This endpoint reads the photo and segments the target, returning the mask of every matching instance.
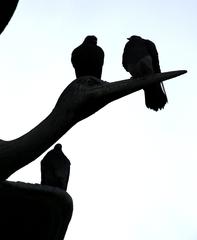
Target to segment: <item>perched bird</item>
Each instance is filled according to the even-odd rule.
[[[62,189],[66,190],[67,188],[69,178],[70,170],[70,162],[67,157],[66,157],[62,151],[62,145],[60,144],[56,144],[54,148],[46,154],[46,155],[41,162],[41,184],[44,185],[48,185],[61,188]]]
[[[101,79],[103,63],[104,63],[104,52],[101,47],[97,46],[97,38],[94,36],[87,36],[81,45],[74,49],[72,53],[71,60],[73,66],[75,70],[76,75],[77,79],[78,77],[87,76],[89,75]]]
[[[139,36],[134,35],[127,39],[130,40],[126,44],[124,50],[122,58],[122,63],[125,70],[129,72],[134,77],[142,77],[149,74],[157,73],[161,73],[159,62],[158,53],[155,45],[152,41],[144,39]],[[155,83],[148,86],[144,88],[145,98],[146,107],[156,111],[163,109],[166,103],[168,102],[166,93],[162,82],[160,83]]]

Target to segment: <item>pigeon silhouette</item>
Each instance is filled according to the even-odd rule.
[[[158,53],[155,45],[152,41],[144,39],[139,36],[134,35],[127,39],[130,40],[126,44],[123,52],[122,61],[123,67],[134,77],[141,77],[155,73],[161,73],[159,62]],[[163,109],[166,103],[168,102],[166,93],[162,82],[160,83],[155,83],[148,86],[144,88],[145,100],[146,107],[156,111]]]
[[[93,76],[97,78],[101,79],[102,71],[104,60],[104,52],[101,47],[97,46],[97,38],[94,36],[87,36],[81,45],[74,49],[72,53],[71,60],[73,66],[75,70],[76,76],[78,78],[84,76]]]
[[[70,162],[67,157],[66,157],[62,151],[62,145],[60,144],[56,144],[54,148],[46,154],[46,155],[41,162],[41,184],[43,185],[47,185],[61,188],[62,189],[67,190],[68,180],[69,180],[70,168]]]

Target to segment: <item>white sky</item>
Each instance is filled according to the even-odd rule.
[[[197,118],[195,105],[197,101],[196,91],[197,87],[196,62],[197,49],[196,45],[197,35],[196,24],[197,20],[196,9],[196,1],[192,0],[175,1],[171,0],[160,1],[148,0],[135,1],[123,0],[119,1],[105,0],[94,1],[86,0],[82,1],[70,0],[20,0],[15,13],[7,28],[0,37],[0,81],[1,85],[0,92],[1,120],[0,128],[1,138],[5,140],[14,139],[22,135],[34,127],[48,115],[53,108],[60,94],[69,83],[75,79],[74,71],[70,62],[71,51],[80,44],[87,35],[93,34],[98,37],[98,43],[105,52],[105,63],[102,76],[103,80],[112,81],[128,78],[128,74],[121,65],[122,52],[128,37],[135,34],[154,41],[159,52],[162,71],[187,69],[188,73],[178,78],[165,82],[169,103],[164,110],[157,113],[149,110],[145,107],[143,92],[141,91],[121,99],[110,104],[96,114],[74,126],[59,142],[63,145],[63,150],[71,162],[71,174],[68,191],[73,198],[74,204],[73,216],[67,232],[66,239],[107,240],[197,240],[197,165],[196,158]],[[42,157],[11,176],[9,180],[35,183],[40,181],[40,163]]]

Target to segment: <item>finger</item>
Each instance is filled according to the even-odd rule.
[[[152,74],[144,77],[134,78],[119,81],[106,84],[106,85],[98,87],[96,90],[98,95],[100,96],[98,97],[106,100],[108,104],[110,102],[118,99],[134,92],[138,91],[151,84],[161,82],[169,79],[174,78],[186,73],[188,71],[184,70],[180,70],[176,71],[173,71],[161,73]]]

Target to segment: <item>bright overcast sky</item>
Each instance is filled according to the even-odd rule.
[[[59,96],[64,89],[75,77],[70,58],[72,50],[84,40],[85,36],[95,34],[98,38],[98,45],[102,47],[105,52],[105,62],[102,79],[108,81],[114,81],[129,78],[129,74],[124,70],[121,64],[122,53],[127,37],[135,34],[154,41],[158,49],[162,71],[185,69],[189,72],[180,77],[164,82],[169,102],[163,111],[154,112],[145,108],[143,90],[123,98],[110,104],[89,118],[77,124],[58,141],[63,145],[63,151],[71,162],[71,173],[68,191],[74,202],[74,209],[73,216],[67,232],[66,239],[73,240],[85,239],[92,240],[197,240],[197,163],[196,154],[197,122],[196,107],[197,97],[196,93],[197,85],[196,63],[197,47],[197,28],[196,1],[192,0],[172,1],[140,0],[136,1],[126,0],[117,1],[107,0],[92,1],[88,0],[20,0],[15,13],[8,26],[0,37],[0,81],[1,85],[0,92],[1,119],[0,130],[1,134],[0,138],[6,140],[14,139],[24,134],[34,127],[48,115],[53,108]],[[11,176],[9,180],[35,183],[40,181],[40,161],[44,155],[37,160]]]

